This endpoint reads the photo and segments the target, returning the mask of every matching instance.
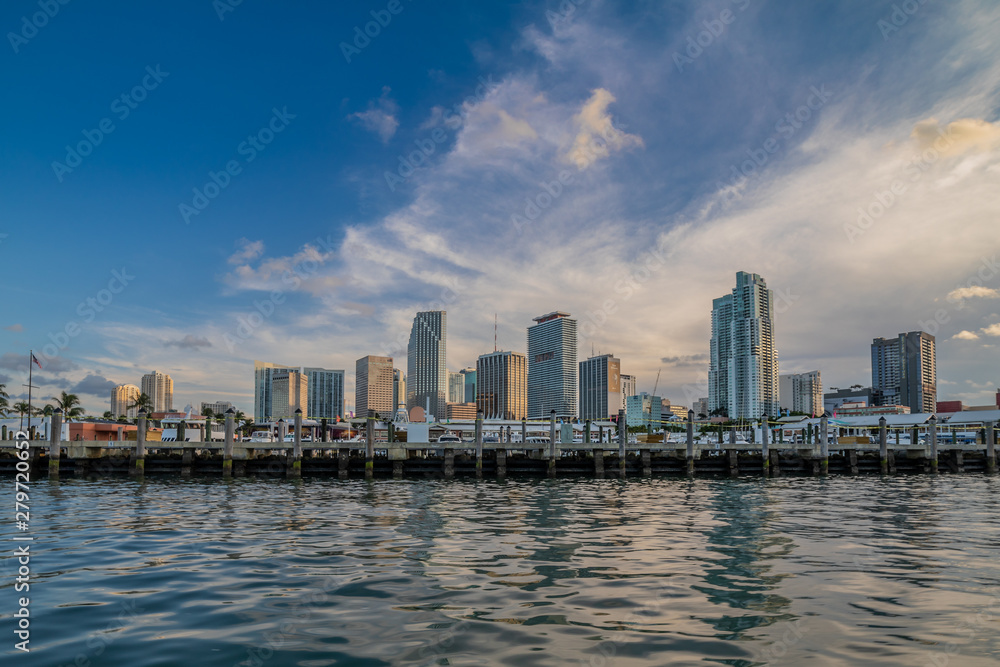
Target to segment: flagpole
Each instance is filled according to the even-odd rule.
[[[31,433],[31,399],[32,377],[32,366],[33,350],[29,350],[29,372],[28,395],[28,427],[27,432],[30,439]]]

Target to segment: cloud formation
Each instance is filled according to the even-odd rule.
[[[108,399],[111,391],[117,384],[100,375],[94,374],[88,374],[85,378],[75,384],[69,391],[76,394],[87,394],[97,396]]]
[[[613,152],[644,146],[643,140],[638,136],[629,134],[614,126],[612,118],[607,109],[615,100],[615,96],[606,89],[598,88],[592,92],[591,96],[583,106],[580,112],[574,116],[573,121],[577,129],[577,133],[564,157],[566,161],[574,164],[582,171],[598,160],[607,157]]]
[[[959,332],[952,336],[952,339],[957,340],[978,340],[979,336],[975,332],[964,330]]]
[[[245,238],[241,238],[236,243],[238,249],[226,261],[231,264],[243,264],[255,260],[264,254],[264,244],[262,240],[250,241]]]
[[[993,288],[989,288],[982,286],[970,286],[968,287],[958,288],[950,292],[946,298],[951,301],[963,301],[967,299],[979,298],[992,299],[1000,298],[1000,290]]]
[[[380,98],[370,101],[366,111],[349,114],[348,119],[356,120],[366,129],[378,135],[383,143],[387,143],[395,134],[399,126],[397,115],[400,107],[389,95],[391,91],[390,87],[384,86]]]
[[[163,343],[164,347],[173,347],[181,349],[198,350],[204,348],[212,347],[212,343],[208,339],[204,337],[187,334],[183,338],[176,340],[168,340]]]
[[[4,327],[5,330],[13,332],[23,332],[23,325],[19,323],[14,324],[9,326]]]
[[[963,118],[944,125],[935,118],[929,118],[916,124],[911,135],[919,151],[934,148],[944,155],[952,156],[971,151],[988,152],[1000,147],[1000,123],[993,123],[977,118]]]

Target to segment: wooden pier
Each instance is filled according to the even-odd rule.
[[[801,476],[879,474],[996,473],[996,433],[992,422],[983,427],[982,443],[940,442],[933,424],[925,444],[893,444],[881,423],[876,442],[827,442],[825,427],[818,444],[768,442],[767,429],[761,444],[696,444],[689,421],[686,443],[628,443],[620,430],[618,443],[483,443],[482,429],[477,427],[475,443],[422,443],[324,442],[267,443],[236,442],[231,418],[227,421],[225,442],[145,442],[141,434],[136,442],[42,441],[0,440],[0,473],[31,472],[32,479],[47,473],[51,478],[113,475],[230,476],[377,478],[502,478],[514,476],[556,477],[635,478],[658,476]],[[61,433],[58,423],[52,433]],[[371,422],[367,433],[374,434]]]

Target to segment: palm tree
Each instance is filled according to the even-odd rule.
[[[211,421],[215,416],[214,411],[210,408],[207,407],[202,410],[202,416],[205,416],[207,421]]]
[[[110,411],[105,411],[102,416],[104,420],[111,420],[115,419],[113,413],[109,410]]]
[[[47,417],[51,417],[55,409],[54,405],[46,404],[41,410],[41,414]]]
[[[135,408],[137,411],[145,409],[147,415],[152,412],[154,407],[150,398],[146,393],[140,393],[137,399],[127,407],[131,410],[131,409]]]
[[[25,401],[21,401],[14,403],[11,407],[12,410],[17,413],[22,420],[24,416],[37,416],[40,411],[36,408],[28,406],[30,405]]]
[[[64,419],[71,419],[83,417],[86,411],[80,405],[80,401],[77,395],[62,391],[60,397],[50,397],[56,402],[56,406],[62,410]]]
[[[9,411],[10,406],[8,401],[9,395],[6,391],[6,386],[4,383],[0,383],[0,417],[5,416]]]

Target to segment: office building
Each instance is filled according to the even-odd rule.
[[[148,396],[153,407],[153,412],[170,412],[173,408],[173,384],[171,376],[154,371],[141,377],[141,392]]]
[[[653,431],[661,428],[663,419],[662,412],[663,398],[645,392],[635,395],[626,398],[626,427],[646,427]]]
[[[709,398],[706,397],[700,398],[694,401],[692,405],[692,410],[696,418],[706,418],[709,416],[708,399]]]
[[[476,402],[477,382],[477,372],[476,368],[467,368],[460,371],[464,379],[464,401],[467,403],[472,402]]]
[[[736,275],[736,286],[731,293],[713,300],[709,380],[709,409],[723,411],[730,419],[757,419],[764,415],[777,415],[779,410],[778,373],[778,355],[774,346],[773,295],[760,275],[739,271]]]
[[[476,419],[477,415],[477,405],[474,403],[453,403],[449,402],[446,407],[447,415],[447,420],[452,420],[471,421]]]
[[[448,396],[448,373],[446,365],[447,315],[445,311],[418,312],[414,318],[410,334],[407,352],[407,409],[418,407],[430,412],[424,416],[429,422],[431,416],[438,419],[446,418],[446,407]]]
[[[783,411],[796,412],[815,417],[821,417],[825,410],[820,371],[811,371],[804,373],[779,375],[779,398],[780,406]]]
[[[570,313],[557,311],[532,319],[537,323],[527,329],[528,395],[528,419],[548,418],[553,409],[559,418],[572,418],[577,410],[577,321],[570,318]]]
[[[623,374],[620,376],[621,390],[621,400],[620,409],[626,409],[626,401],[628,396],[632,396],[638,394],[637,383],[637,375]]]
[[[308,391],[308,398],[306,411],[311,419],[319,420],[324,419],[335,421],[344,416],[345,391],[345,371],[310,367],[304,367],[301,372],[307,377]]]
[[[139,387],[129,384],[121,384],[113,388],[111,392],[111,404],[110,409],[113,419],[117,419],[124,416],[128,419],[136,419],[138,416],[138,407],[130,407],[138,400],[140,393]]]
[[[837,409],[846,403],[862,403],[866,405],[874,405],[878,402],[874,400],[874,393],[871,387],[863,387],[860,385],[855,385],[846,389],[840,389],[835,387],[831,387],[829,392],[825,393],[823,397],[823,404],[825,413],[832,415]]]
[[[308,396],[308,380],[306,375],[296,370],[285,369],[274,371],[272,379],[272,419],[283,419],[287,420],[294,419],[296,410],[302,410],[302,418],[308,418],[307,406]]]
[[[465,376],[460,372],[452,372],[448,371],[448,402],[453,403],[465,403]]]
[[[357,417],[366,417],[370,415],[377,415],[381,418],[391,419],[395,411],[392,404],[394,388],[394,374],[393,361],[392,357],[374,356],[370,355],[356,360],[356,387],[355,412]]]
[[[618,414],[622,401],[620,366],[620,360],[609,353],[592,357],[579,363],[579,414],[580,419],[604,420]]]
[[[477,381],[476,398],[477,408],[488,418],[518,420],[527,417],[527,360],[524,354],[508,351],[499,351],[479,356],[475,376]]]
[[[298,367],[255,361],[254,366],[255,387],[254,402],[254,418],[257,423],[266,423],[278,419],[272,416],[273,380],[275,373],[298,370]]]
[[[894,338],[875,338],[871,344],[872,372],[872,388],[877,393],[877,405],[907,405],[913,413],[934,413],[937,398],[936,361],[936,342],[934,336],[920,331],[902,333]]]

